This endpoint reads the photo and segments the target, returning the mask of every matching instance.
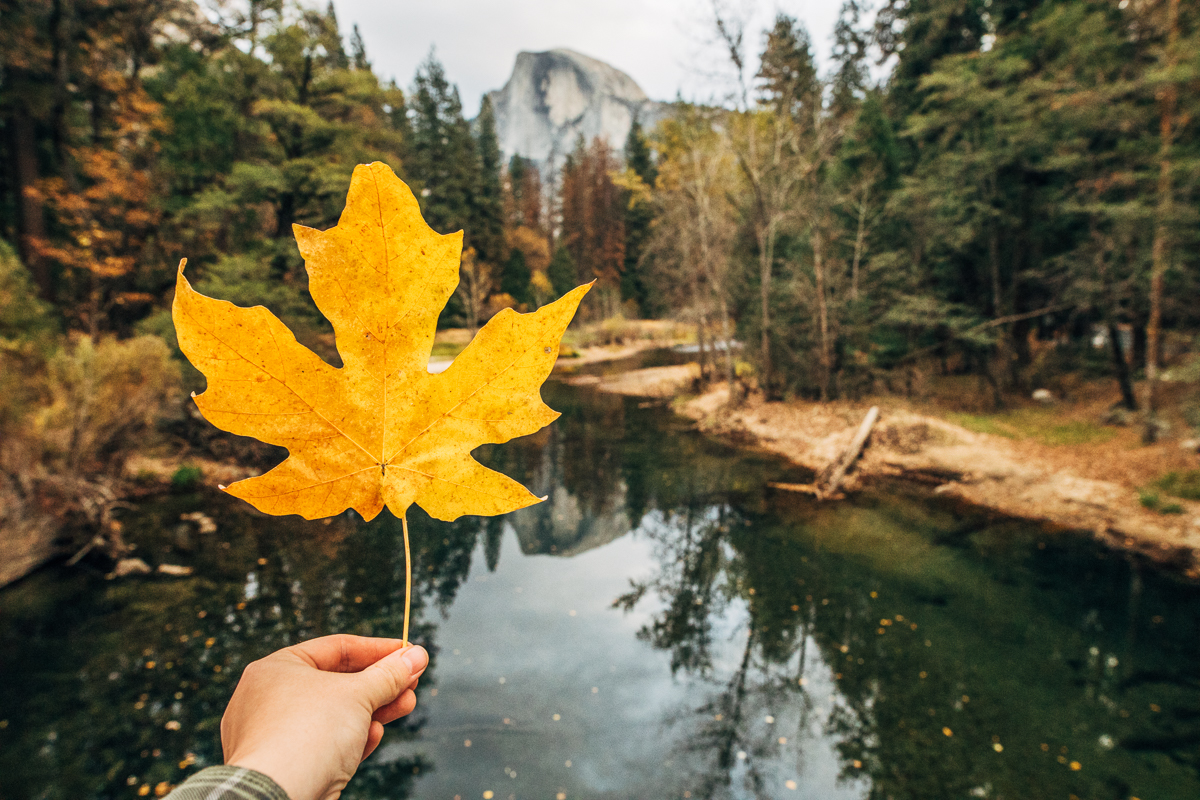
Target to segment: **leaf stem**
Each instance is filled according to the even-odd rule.
[[[411,587],[411,560],[408,527],[406,513],[401,516],[405,558],[405,598],[402,639],[405,647],[409,645],[408,638],[410,611]]]

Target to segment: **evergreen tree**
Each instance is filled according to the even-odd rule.
[[[531,280],[532,274],[528,266],[524,253],[519,248],[513,248],[503,267],[500,283],[500,291],[509,295],[521,306],[528,307],[532,304]]]
[[[836,66],[832,82],[831,111],[836,116],[842,116],[853,111],[858,104],[868,85],[867,51],[869,42],[869,32],[860,27],[863,10],[862,0],[844,0],[834,31],[833,61]]]
[[[562,296],[578,285],[578,277],[575,264],[568,249],[564,246],[560,245],[555,251],[548,268],[548,276],[556,296]]]
[[[490,98],[485,95],[482,100],[479,114],[475,122],[479,168],[477,185],[472,196],[472,216],[473,242],[479,259],[488,264],[499,264],[504,256],[504,203],[502,181],[502,156],[496,131],[494,111]]]
[[[350,61],[345,50],[333,2],[331,0],[327,5],[325,15],[321,21],[322,34],[320,38],[321,44],[325,48],[326,57],[333,68],[338,69],[346,69],[350,67]]]
[[[780,13],[766,38],[766,43],[760,59],[760,69],[757,75],[760,104],[786,116],[797,117],[802,114],[813,115],[820,104],[821,85],[817,78],[817,69],[809,35],[805,27],[795,19]]]
[[[442,233],[466,229],[465,246],[474,246],[469,222],[472,214],[472,196],[478,184],[479,166],[476,142],[464,117],[457,88],[447,80],[442,66],[432,51],[418,69],[411,98],[412,122],[412,141],[409,150],[409,173],[418,187],[423,214],[431,227]]]
[[[897,57],[889,82],[889,100],[901,115],[916,111],[921,101],[920,85],[923,77],[932,71],[933,65],[944,56],[978,52],[989,30],[990,14],[1007,0],[886,0],[875,17],[875,37],[884,58]]]
[[[351,40],[351,62],[354,69],[367,71],[371,70],[371,65],[367,57],[365,43],[362,37],[357,22],[353,26]]]
[[[643,317],[652,316],[657,310],[652,300],[647,274],[650,268],[642,262],[653,219],[653,207],[648,198],[635,196],[630,190],[622,190],[621,195],[624,209],[625,255],[621,284],[621,295],[623,300],[634,301]],[[649,146],[639,121],[635,117],[626,140],[624,153],[627,169],[632,171],[642,185],[652,188],[656,182],[657,172]]]

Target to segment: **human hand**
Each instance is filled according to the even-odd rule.
[[[277,651],[247,666],[227,707],[220,728],[226,764],[254,769],[273,779],[294,800],[336,800],[360,764],[381,743],[385,724],[412,712],[417,704],[414,690],[428,663],[428,653],[420,646],[405,647],[401,640],[332,634]]]

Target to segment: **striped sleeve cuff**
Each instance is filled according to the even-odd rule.
[[[266,775],[244,767],[216,766],[206,768],[187,779],[168,795],[166,800],[289,800],[285,791]]]

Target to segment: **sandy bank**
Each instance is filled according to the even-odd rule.
[[[673,397],[692,385],[701,375],[697,364],[686,364],[633,370],[611,376],[578,376],[566,379],[567,384],[579,386],[593,386],[602,391],[632,396],[663,398]]]
[[[1178,499],[1182,514],[1164,514],[1142,507],[1137,489],[1151,476],[1186,464],[1175,442],[1146,447],[1131,445],[1127,437],[1095,445],[1055,446],[971,431],[940,418],[916,412],[886,399],[877,402],[883,413],[845,487],[851,490],[874,478],[903,478],[933,486],[933,491],[1009,516],[1092,533],[1118,547],[1142,552],[1156,560],[1176,566],[1192,577],[1200,577],[1200,503]],[[729,436],[740,443],[782,456],[818,473],[839,456],[861,423],[870,403],[766,402],[753,398],[735,410],[726,409],[727,389],[721,385],[700,396],[676,401],[674,408],[709,434]],[[581,379],[600,390],[629,395],[666,398],[686,390],[698,374],[695,364],[633,371],[600,379]]]

